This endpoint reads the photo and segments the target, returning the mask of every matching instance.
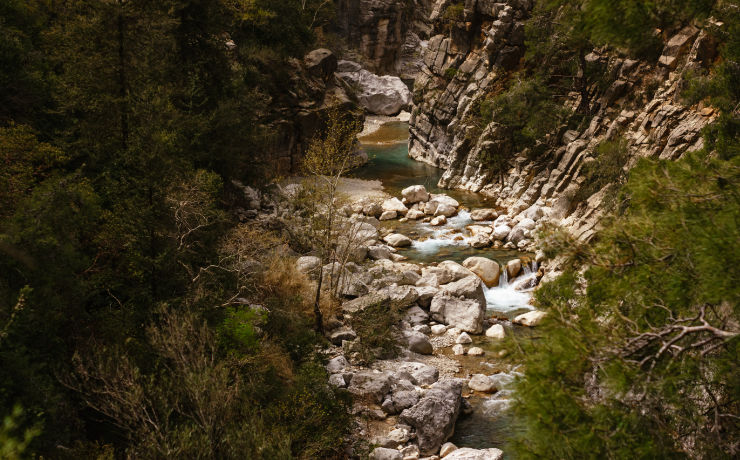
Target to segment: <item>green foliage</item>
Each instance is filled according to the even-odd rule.
[[[455,76],[459,73],[459,69],[452,67],[448,67],[444,72],[444,76],[447,80],[451,80],[455,78]]]
[[[613,198],[623,183],[626,175],[624,169],[629,157],[629,152],[626,139],[620,138],[614,140],[604,141],[595,148],[593,160],[584,163],[581,173],[584,180],[573,199],[573,203],[580,203],[605,187],[609,187],[609,192]]]
[[[442,18],[448,21],[462,21],[464,17],[464,3],[452,3],[446,8],[442,16]]]
[[[331,21],[332,3],[319,0],[251,0],[81,1],[12,0],[0,2],[0,262],[0,413],[8,414],[17,403],[27,409],[10,435],[28,458],[116,458],[128,455],[146,458],[287,458],[296,455],[291,446],[323,453],[318,429],[294,438],[278,418],[266,422],[266,412],[282,397],[275,388],[293,389],[293,372],[312,359],[319,337],[310,330],[311,317],[302,298],[300,278],[283,266],[273,267],[284,276],[264,290],[266,269],[253,270],[273,254],[275,241],[253,236],[266,233],[261,229],[234,237],[235,226],[225,207],[224,188],[232,179],[265,181],[274,134],[263,126],[282,116],[269,105],[281,105],[290,86],[288,58],[299,56],[314,43],[314,29]],[[237,298],[257,299],[271,309],[266,318],[234,304]],[[340,420],[345,413],[342,405],[325,405],[324,412]],[[161,304],[182,314],[185,327],[162,311]],[[41,424],[45,430],[24,442],[23,433]],[[317,386],[326,380],[314,373],[308,381]],[[342,444],[336,431],[328,451]],[[157,414],[157,423],[143,422],[145,414]],[[102,397],[108,389],[123,399]],[[218,422],[200,420],[205,413]]]
[[[514,151],[520,151],[526,148],[534,147],[537,142],[560,125],[566,119],[570,112],[555,101],[550,90],[537,77],[513,81],[507,90],[480,102],[478,108],[481,126],[485,126],[492,122],[502,125],[509,134]]]
[[[559,253],[570,257],[576,268],[585,262],[589,267],[582,282],[572,270],[537,292],[537,304],[551,313],[533,341],[520,344],[527,374],[520,384],[515,412],[524,422],[514,447],[522,458],[602,456],[621,457],[620,451],[639,458],[669,458],[695,454],[702,458],[729,458],[738,437],[738,423],[730,416],[715,417],[714,413],[733,414],[740,408],[736,382],[740,379],[738,332],[740,321],[737,261],[740,257],[735,241],[740,237],[736,218],[740,210],[738,157],[725,160],[700,152],[693,153],[676,162],[642,160],[632,171],[624,190],[630,204],[625,213],[608,222],[595,243],[584,246],[567,239],[551,239]],[[730,331],[724,336],[702,329],[679,337],[681,327],[702,325],[701,319],[719,330]],[[660,349],[669,339],[677,348]]]
[[[401,317],[401,313],[397,307],[389,303],[376,303],[362,310],[361,314],[355,314],[351,319],[352,329],[356,332],[359,339],[357,343],[353,346],[352,351],[358,353],[359,357],[363,362],[370,363],[379,358],[385,359],[396,356],[398,352],[397,340],[394,335]]]
[[[11,460],[18,460],[25,458],[23,454],[27,449],[32,440],[42,432],[39,427],[28,428],[19,433],[19,421],[23,416],[23,411],[21,407],[16,404],[10,414],[4,416],[0,425],[0,458]]]

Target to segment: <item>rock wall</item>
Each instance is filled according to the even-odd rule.
[[[627,141],[630,158],[625,168],[633,166],[639,157],[677,159],[687,151],[702,148],[701,129],[715,118],[712,108],[683,106],[677,97],[683,84],[681,76],[684,69],[712,64],[714,48],[708,35],[693,27],[684,28],[667,42],[662,56],[655,63],[625,59],[612,54],[594,51],[585,58],[590,62],[600,64],[611,83],[605,90],[590,86],[590,112],[594,114],[589,125],[578,131],[562,128],[546,137],[545,152],[532,159],[527,151],[516,152],[496,119],[482,130],[471,125],[469,116],[475,102],[497,92],[504,80],[520,67],[524,50],[524,25],[532,6],[532,0],[510,0],[504,3],[485,0],[466,0],[460,16],[455,20],[442,17],[450,1],[436,0],[430,18],[434,25],[433,34],[423,52],[423,65],[414,87],[414,105],[410,122],[409,153],[413,158],[447,169],[440,182],[440,186],[476,191],[490,196],[513,217],[530,208],[537,208],[543,212],[546,220],[556,221],[584,240],[592,235],[600,217],[606,192],[603,188],[581,203],[574,203],[573,198],[585,179],[580,174],[585,163],[593,160],[595,147],[604,140],[623,136]],[[508,159],[502,174],[495,174],[478,160],[483,152],[501,153]],[[566,102],[574,108],[580,105],[580,94],[572,93]]]
[[[347,58],[362,63],[364,67],[375,73],[397,75],[412,81],[419,69],[421,42],[429,36],[430,28],[426,22],[429,15],[430,0],[335,0],[338,23],[338,33],[345,41],[348,48]]]
[[[337,57],[328,49],[318,49],[310,52],[302,60],[293,59],[289,62],[290,70],[290,81],[288,90],[274,101],[274,120],[269,123],[272,142],[264,153],[268,159],[276,159],[278,173],[284,174],[296,172],[299,167],[301,159],[311,139],[323,129],[329,110],[338,109],[364,120],[364,116],[352,89],[336,74],[338,63]]]

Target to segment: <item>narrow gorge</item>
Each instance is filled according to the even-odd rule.
[[[0,338],[0,459],[238,459],[483,460],[616,458],[732,459],[740,457],[740,6],[736,0],[102,0],[82,1],[8,0],[0,8]]]

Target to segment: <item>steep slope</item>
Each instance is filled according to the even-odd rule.
[[[490,196],[513,217],[530,208],[567,227],[582,239],[590,238],[604,208],[602,204],[613,189],[608,183],[596,190],[587,165],[599,156],[598,146],[606,141],[622,142],[627,152],[622,164],[626,170],[640,157],[677,159],[685,152],[702,146],[700,131],[716,117],[709,107],[687,107],[681,104],[679,94],[684,84],[682,77],[685,70],[711,66],[716,50],[709,35],[693,26],[686,27],[669,39],[659,59],[653,61],[628,59],[611,50],[595,50],[584,57],[587,64],[601,69],[601,79],[579,92],[572,89],[558,102],[571,110],[586,106],[589,115],[587,122],[575,127],[562,125],[537,142],[538,149],[517,149],[510,133],[494,119],[481,126],[480,104],[501,92],[521,67],[524,54],[525,25],[532,7],[531,0],[510,0],[504,3],[484,0],[467,0],[464,5],[441,0],[432,7],[433,34],[423,52],[423,66],[414,86],[414,107],[410,124],[410,154],[413,158],[447,169],[439,185],[481,192]],[[494,168],[485,158],[499,158]]]

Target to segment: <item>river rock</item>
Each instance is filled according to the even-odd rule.
[[[296,264],[296,269],[300,272],[309,275],[316,275],[321,264],[321,258],[314,256],[304,256],[297,259]]]
[[[427,323],[429,319],[429,315],[423,310],[417,306],[412,306],[406,313],[405,318],[410,324],[415,326],[420,325]]]
[[[371,460],[403,460],[403,456],[397,449],[393,449],[381,447],[376,447],[372,452],[370,456]]]
[[[499,285],[500,269],[498,262],[492,260],[484,257],[474,256],[476,257],[470,257],[464,260],[462,265],[478,276],[483,282],[489,288]]]
[[[468,344],[472,343],[472,338],[466,332],[462,332],[456,339],[456,343],[459,344]]]
[[[478,333],[482,332],[482,326],[485,313],[485,302],[471,299],[455,297],[443,292],[443,294],[439,294],[434,297],[430,306],[430,312],[433,319],[458,328],[471,333]]]
[[[454,216],[457,212],[457,208],[447,204],[442,203],[438,205],[434,213],[435,216],[442,216],[449,217]]]
[[[480,449],[466,448],[459,448],[443,458],[447,460],[503,460],[503,451],[496,448]]]
[[[409,389],[397,389],[385,399],[381,405],[381,409],[387,414],[391,415],[395,415],[408,408],[416,404],[420,398],[419,394],[410,383],[407,384],[413,388]]]
[[[377,229],[372,223],[366,222],[356,222],[353,227],[355,235],[354,240],[359,243],[364,243],[373,240],[377,240],[379,236],[379,233]]]
[[[546,315],[546,312],[537,310],[535,310],[516,316],[512,321],[513,323],[522,325],[524,326],[533,327],[538,325]]]
[[[466,228],[470,231],[472,237],[473,236],[477,236],[481,234],[482,234],[488,237],[490,236],[492,232],[492,228],[488,226],[480,225],[471,225]]]
[[[408,208],[397,198],[393,197],[384,201],[382,204],[382,208],[384,212],[390,211],[394,211],[401,215],[405,215],[408,211]]]
[[[412,185],[402,190],[402,195],[407,204],[411,204],[428,201],[430,196],[423,185]]]
[[[388,75],[378,76],[364,69],[352,72],[340,72],[336,74],[352,87],[358,88],[357,98],[361,106],[373,114],[390,116],[397,114],[404,108],[409,106],[412,101],[411,92],[403,81],[398,77]],[[348,68],[343,63],[342,68]]]
[[[395,367],[398,373],[408,373],[411,377],[411,382],[417,385],[430,385],[437,381],[439,377],[439,371],[433,366],[418,362],[404,362]]]
[[[403,457],[403,460],[415,460],[419,459],[420,455],[420,451],[419,447],[414,444],[411,444],[402,448],[400,451]]]
[[[473,221],[486,221],[495,219],[498,215],[494,209],[486,208],[483,209],[476,209],[471,212],[470,217]]]
[[[488,337],[496,339],[504,339],[505,337],[505,332],[504,327],[500,324],[495,324],[492,326],[487,330],[485,335]]]
[[[438,288],[431,286],[419,286],[418,283],[420,280],[417,283],[416,289],[419,295],[417,302],[421,307],[425,308],[429,308],[434,295],[436,295],[438,291]]]
[[[494,382],[487,376],[483,374],[474,374],[468,383],[468,387],[474,391],[483,392],[494,392],[495,388]]]
[[[332,385],[339,388],[343,388],[346,386],[346,382],[343,375],[341,374],[332,374],[329,377],[328,383]]]
[[[515,246],[521,241],[525,239],[527,235],[528,229],[527,229],[518,225],[511,230],[506,238],[508,242],[514,244]]]
[[[365,398],[374,403],[380,404],[391,389],[391,377],[389,373],[383,372],[362,371],[354,374],[348,388],[351,393],[360,398]]]
[[[457,262],[446,260],[438,263],[437,268],[444,270],[446,272],[446,276],[440,277],[440,283],[445,284],[458,281],[464,278],[474,276],[473,272]]]
[[[444,458],[448,455],[454,451],[458,449],[456,445],[450,442],[446,442],[441,446],[439,454],[440,458]]]
[[[422,455],[432,455],[439,451],[440,446],[452,435],[460,409],[463,383],[461,379],[447,379],[435,383],[422,397],[416,405],[403,411],[399,417],[399,421],[413,427],[416,431],[418,445]]]
[[[521,213],[520,215],[525,218],[530,219],[534,221],[538,221],[540,219],[544,216],[544,212],[542,208],[535,204]]]
[[[332,359],[327,363],[326,368],[329,373],[334,374],[342,371],[347,368],[349,364],[345,357],[340,355]]]
[[[390,248],[384,245],[377,245],[368,247],[368,257],[374,260],[385,259],[389,259],[392,252]]]
[[[441,335],[445,333],[447,329],[447,326],[442,324],[439,324],[431,326],[431,330],[432,334],[437,335]]]
[[[536,224],[534,220],[529,218],[523,218],[517,225],[517,227],[521,227],[528,230],[532,230],[535,228]]]
[[[501,241],[505,240],[511,231],[510,227],[506,225],[495,226],[491,235],[491,239],[495,240],[499,240]]]
[[[400,286],[391,286],[387,288],[390,300],[394,305],[400,308],[406,308],[416,303],[419,297],[418,292],[415,287],[407,285]]]
[[[403,444],[407,442],[411,439],[411,435],[408,429],[404,428],[396,428],[390,432],[387,437],[391,441],[397,443],[398,445]]]
[[[471,272],[466,269],[470,275],[447,284],[441,287],[441,292],[454,296],[461,297],[478,301],[484,308],[486,303],[486,302],[481,279]]]
[[[457,344],[452,347],[453,354],[458,356],[466,354],[465,353],[465,349],[463,345],[461,344]]]
[[[388,234],[385,238],[384,236],[384,241],[388,244],[393,247],[406,247],[411,246],[412,242],[410,238],[409,238],[404,235],[398,233]]]
[[[424,209],[425,214],[430,215],[435,215],[439,206],[444,205],[450,208],[455,208],[455,213],[460,203],[456,200],[446,195],[441,194],[439,195],[432,195],[429,201],[425,204]]]
[[[447,220],[445,216],[443,215],[442,215],[434,217],[430,222],[430,226],[440,226],[445,224]]]
[[[380,221],[384,221],[396,219],[398,215],[396,211],[384,211],[379,218]]]
[[[342,310],[346,313],[354,313],[359,312],[370,306],[390,302],[390,293],[386,290],[373,292],[344,303],[342,305]]]
[[[407,219],[412,220],[417,220],[423,218],[425,215],[423,211],[416,209],[410,209],[406,215]]]
[[[478,347],[472,347],[468,350],[467,354],[470,356],[482,356],[486,353],[485,352],[482,348]]]
[[[481,233],[470,238],[469,245],[474,248],[483,248],[489,246],[491,243],[490,237],[486,235]]]
[[[381,215],[383,211],[381,204],[375,201],[369,201],[363,205],[362,211],[363,215],[377,217]]]
[[[421,333],[417,332],[409,332],[407,334],[409,350],[413,352],[425,355],[429,355],[433,354],[433,348],[427,336]]]
[[[506,266],[507,273],[508,275],[508,279],[511,280],[517,276],[518,276],[521,271],[522,265],[520,259],[513,259],[508,262]]]

